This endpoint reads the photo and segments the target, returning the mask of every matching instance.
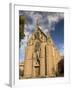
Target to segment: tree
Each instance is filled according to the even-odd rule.
[[[26,19],[25,16],[21,16],[23,15],[19,16],[19,43],[21,42],[21,38],[22,40],[25,36],[24,29]]]

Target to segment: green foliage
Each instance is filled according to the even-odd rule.
[[[26,19],[25,16],[19,16],[19,43],[21,40],[22,39],[25,37],[24,28]]]

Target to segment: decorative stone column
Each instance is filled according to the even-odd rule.
[[[45,77],[45,44],[41,44],[41,48],[40,55],[40,77]]]
[[[54,59],[53,54],[53,50],[51,45],[46,45],[46,55],[47,67],[47,77],[50,77],[55,76],[54,73]]]
[[[25,55],[24,68],[24,78],[31,78],[32,76],[32,59],[33,61],[32,56],[33,51],[32,46],[27,46]]]
[[[25,61],[24,65],[25,63],[24,68],[24,78],[31,78],[32,76],[32,60],[25,60]]]
[[[32,77],[35,78],[36,77],[35,72],[35,66],[36,56],[34,52],[33,54],[33,63],[32,67],[33,65],[32,73]]]

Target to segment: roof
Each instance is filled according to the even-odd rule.
[[[39,29],[41,33],[47,38],[46,34],[42,31],[40,27],[38,25],[38,31]]]

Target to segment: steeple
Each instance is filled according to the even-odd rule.
[[[37,21],[36,24],[38,28],[39,25],[39,19],[37,17]]]
[[[36,25],[36,29],[38,29],[39,25],[39,18],[37,16]]]

